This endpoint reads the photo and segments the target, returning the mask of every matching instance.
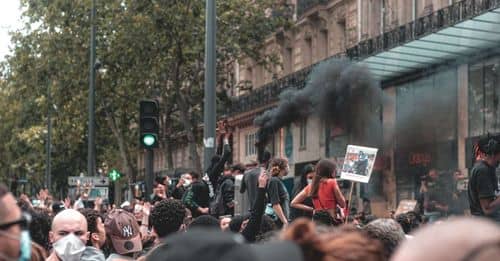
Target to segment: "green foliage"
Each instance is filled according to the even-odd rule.
[[[204,70],[205,1],[173,0],[97,0],[97,57],[107,70],[106,74],[98,74],[96,89],[96,137],[98,166],[121,166],[125,176],[134,179],[138,173],[136,160],[142,152],[138,145],[138,105],[140,98],[159,97],[161,106],[161,143],[164,147],[172,141],[173,134],[181,132],[186,133],[188,142],[194,147],[200,140],[200,134],[195,127],[201,122],[202,114]],[[52,173],[58,188],[64,188],[68,175],[76,175],[85,171],[87,150],[87,113],[91,0],[53,0],[49,1],[23,0],[25,28],[12,34],[13,53],[2,65],[2,77],[0,81],[0,107],[0,175],[6,183],[12,177],[27,177],[36,186],[42,184],[45,167],[45,148],[47,116],[48,109],[52,109],[53,138]],[[277,56],[261,54],[265,38],[277,28],[288,24],[285,18],[266,15],[266,10],[283,8],[269,0],[217,0],[217,58],[219,101],[228,101],[224,94],[223,87],[235,84],[228,76],[230,65],[243,56],[251,57],[261,64],[275,63]],[[48,105],[47,97],[48,87],[52,94],[52,104]],[[196,150],[191,150],[193,163],[198,156]]]

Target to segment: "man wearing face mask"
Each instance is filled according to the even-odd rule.
[[[0,260],[10,261],[19,260],[31,260],[31,240],[28,230],[28,221],[26,217],[22,215],[21,211],[17,205],[14,197],[3,184],[0,184]]]
[[[176,199],[181,200],[188,187],[190,186],[192,182],[192,178],[190,174],[188,173],[184,173],[186,174],[182,174],[180,178],[173,191],[172,195],[174,199]]]
[[[100,260],[104,261],[104,255],[100,251],[93,247],[86,247],[86,244],[89,238],[89,235],[86,218],[79,212],[73,209],[69,209],[61,212],[54,217],[52,224],[52,229],[49,233],[49,239],[53,247],[53,251],[46,261],[59,261],[94,260]]]

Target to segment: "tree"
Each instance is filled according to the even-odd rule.
[[[148,0],[144,1],[122,0],[97,1],[97,56],[108,72],[104,75],[99,75],[96,88],[96,138],[98,162],[111,166],[121,166],[121,170],[133,182],[138,177],[137,158],[141,152],[138,146],[138,103],[141,98],[159,97],[161,108],[161,146],[169,151],[174,138],[184,137],[189,145],[190,166],[201,171],[200,159],[197,148],[201,140],[200,129],[203,98],[204,70],[204,38],[205,34],[204,1],[194,0]],[[64,186],[68,175],[76,175],[84,169],[86,160],[88,76],[89,58],[90,0],[77,0],[73,1],[57,0],[49,1],[21,0],[24,10],[25,28],[11,35],[14,46],[13,54],[4,62],[0,92],[7,94],[0,100],[0,104],[11,109],[0,112],[1,119],[7,121],[0,129],[1,145],[7,155],[0,160],[0,166],[31,171],[42,174],[45,168],[44,152],[46,113],[49,108],[53,110],[53,171],[58,187]],[[276,63],[276,55],[261,53],[265,38],[277,28],[287,24],[286,17],[269,15],[269,9],[280,10],[284,6],[275,4],[271,0],[228,0],[217,2],[218,21],[217,44],[218,97],[224,101],[224,86],[235,84],[229,76],[232,64],[243,56],[252,58],[262,65]],[[49,85],[53,95],[53,104],[47,104],[46,96]],[[10,174],[3,170],[3,176]]]

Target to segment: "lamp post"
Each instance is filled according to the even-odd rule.
[[[204,98],[204,163],[203,168],[206,169],[209,165],[215,149],[216,108],[215,107],[216,99],[215,95],[216,75],[216,15],[215,0],[206,0],[206,39],[205,54],[205,75]]]
[[[95,88],[96,74],[95,76],[96,68],[96,41],[95,37],[96,33],[96,0],[92,0],[91,17],[91,22],[90,55],[89,78],[89,83],[88,112],[89,116],[88,129],[88,139],[87,176],[94,176],[95,168],[95,102]]]

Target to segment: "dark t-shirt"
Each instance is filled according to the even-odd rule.
[[[498,182],[495,171],[495,168],[490,166],[483,161],[479,161],[479,162],[475,164],[471,172],[471,176],[469,180],[468,191],[468,196],[471,214],[477,216],[486,216],[481,207],[480,203],[480,199],[495,199],[498,192]],[[487,217],[500,221],[500,214],[498,211]]]
[[[206,183],[202,181],[197,181],[192,184],[193,198],[193,199],[200,207],[205,208],[209,206],[209,199],[210,201],[209,194],[209,189]]]
[[[250,210],[253,210],[254,205],[257,197],[258,187],[258,181],[261,170],[261,169],[262,168],[258,167],[248,171],[244,174],[240,190],[240,193],[244,193],[247,192],[249,202]]]
[[[287,219],[289,219],[290,215],[289,213],[290,211],[290,202],[288,193],[285,186],[284,185],[280,179],[276,177],[271,177],[271,178],[268,183],[267,192],[269,200],[269,202],[273,205],[277,204],[279,203]]]

